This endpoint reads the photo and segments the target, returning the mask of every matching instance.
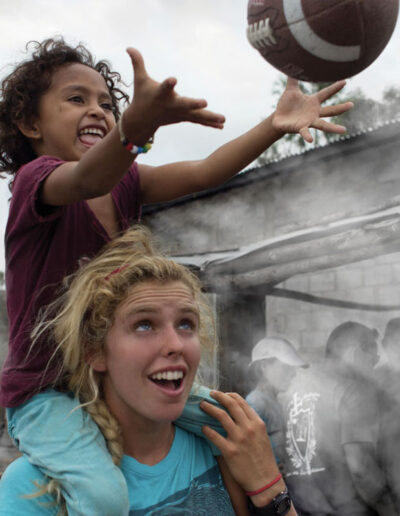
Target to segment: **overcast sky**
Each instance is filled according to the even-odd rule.
[[[0,77],[6,75],[11,69],[10,65],[24,57],[24,47],[28,40],[41,40],[61,33],[71,45],[83,41],[97,58],[109,60],[127,83],[132,82],[132,70],[125,50],[126,46],[134,46],[142,52],[149,73],[158,81],[172,75],[178,78],[177,91],[182,94],[207,99],[210,109],[225,114],[227,121],[223,131],[186,124],[158,130],[156,142],[151,151],[142,160],[152,164],[157,164],[184,159],[198,159],[207,155],[220,145],[246,131],[271,112],[274,101],[271,95],[273,83],[280,75],[248,43],[245,35],[247,0],[12,0],[0,0]],[[378,101],[384,89],[391,85],[400,86],[400,30],[397,26],[391,41],[376,62],[349,82],[348,90],[360,86],[367,95]],[[8,209],[8,195],[7,183],[4,179],[0,184],[0,240],[0,270],[4,270],[4,255],[3,238]]]

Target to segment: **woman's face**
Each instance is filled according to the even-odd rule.
[[[120,304],[115,313],[114,322],[107,335],[104,356],[93,363],[94,370],[105,372],[104,387],[106,402],[117,419],[128,424],[149,421],[172,421],[179,417],[187,400],[200,361],[199,322],[199,314],[197,306],[188,288],[181,282],[162,283],[147,281],[132,287],[126,299]]]

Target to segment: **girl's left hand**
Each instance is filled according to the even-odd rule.
[[[232,475],[238,484],[246,491],[254,491],[267,484],[279,474],[279,470],[275,460],[271,445],[264,422],[238,393],[223,393],[219,391],[213,391],[209,394],[225,408],[227,412],[205,401],[201,402],[200,406],[205,412],[219,421],[227,433],[227,437],[222,436],[208,426],[204,426],[202,430],[206,437],[219,448],[226,463]]]
[[[175,89],[177,81],[175,77],[170,77],[161,82],[157,82],[148,75],[142,55],[138,50],[130,47],[127,52],[131,60],[134,72],[134,90],[133,99],[131,105],[127,108],[127,112],[124,116],[125,126],[129,128],[129,116],[133,110],[136,110],[137,118],[144,120],[152,119],[150,124],[154,126],[152,134],[160,126],[184,122],[190,122],[221,129],[223,128],[225,120],[224,116],[210,111],[206,109],[208,103],[203,99],[198,99],[182,96],[177,93]]]
[[[298,86],[298,81],[289,77],[287,83],[285,90],[280,99],[273,117],[272,123],[274,128],[282,134],[289,133],[298,133],[308,142],[312,142],[313,139],[309,129],[311,128],[318,129],[323,131],[342,134],[346,132],[345,126],[335,124],[322,119],[324,117],[330,117],[339,115],[347,111],[353,107],[353,102],[347,102],[323,107],[321,104],[340,91],[345,86],[346,81],[339,81],[327,87],[312,95],[307,95],[302,92]]]

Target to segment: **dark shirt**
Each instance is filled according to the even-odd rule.
[[[44,181],[63,161],[55,157],[43,156],[21,167],[14,181],[5,239],[7,308],[9,321],[9,349],[0,380],[0,406],[13,407],[20,405],[35,394],[53,383],[57,373],[56,361],[51,359],[54,351],[44,338],[31,348],[30,334],[40,309],[52,302],[58,294],[63,278],[78,269],[80,260],[93,257],[111,239],[85,200],[62,207],[45,206],[39,202],[40,188]],[[116,206],[121,230],[125,230],[140,217],[140,186],[137,165],[133,164],[111,193]]]

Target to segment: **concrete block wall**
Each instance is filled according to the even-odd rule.
[[[400,124],[394,124],[378,131],[283,160],[237,176],[226,184],[205,196],[194,196],[182,203],[178,202],[158,207],[150,206],[144,209],[143,222],[151,228],[171,254],[199,254],[236,248],[318,225],[372,213],[388,203],[400,190],[400,177],[398,171]]]
[[[315,304],[289,299],[267,296],[266,301],[266,326],[268,335],[280,335],[289,338],[297,348],[309,361],[313,362],[321,360],[323,356],[327,339],[331,331],[338,325],[349,320],[356,321],[377,329],[382,337],[387,321],[392,318],[400,316],[400,253],[393,253],[376,258],[329,270],[293,277],[278,286],[318,296],[358,303],[380,305],[398,305],[399,309],[387,311],[371,311],[340,308]]]

